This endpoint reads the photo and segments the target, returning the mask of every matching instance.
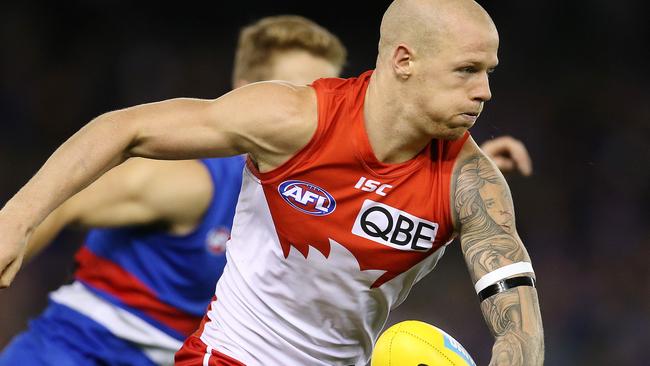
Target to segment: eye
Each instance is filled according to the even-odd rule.
[[[463,73],[466,73],[471,74],[475,73],[478,71],[476,67],[472,66],[464,66],[460,68],[457,70]]]
[[[492,208],[494,206],[494,202],[495,203],[493,199],[488,199],[484,201],[485,207],[488,209]]]

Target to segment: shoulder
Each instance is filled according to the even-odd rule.
[[[459,174],[463,171],[466,171],[472,167],[476,167],[480,166],[484,169],[492,170],[494,169],[498,171],[496,167],[483,151],[479,147],[472,137],[470,135],[464,142],[455,160],[452,172],[454,178],[455,178],[459,178]],[[458,180],[457,179],[453,179],[452,183]]]
[[[237,93],[242,102],[239,106],[247,114],[253,111],[254,120],[247,121],[245,129],[235,132],[244,134],[239,140],[243,142],[242,151],[251,152],[255,161],[260,165],[261,170],[269,170],[280,165],[307,144],[316,131],[318,122],[318,110],[316,90],[309,86],[298,86],[285,82],[272,81],[256,83],[243,87],[232,92]]]
[[[313,87],[307,86],[298,86],[287,82],[277,81],[263,82],[250,85],[251,89],[255,90],[255,94],[251,96],[251,101],[256,104],[256,108],[262,108],[264,113],[271,119],[272,125],[276,128],[287,128],[293,130],[298,130],[306,126],[306,122],[310,121],[315,118],[317,110],[317,97],[316,92]],[[264,118],[260,123],[266,122]]]
[[[465,142],[454,163],[451,180],[450,199],[452,207],[454,226],[457,228],[462,225],[476,208],[475,205],[481,204],[487,193],[487,189],[492,190],[492,187],[501,187],[509,197],[509,189],[504,177],[494,163],[478,146],[474,140],[470,137]]]
[[[275,119],[279,121],[291,120],[295,117],[299,117],[316,107],[316,94],[313,88],[309,86],[300,86],[281,81],[265,81],[250,84],[234,90],[215,100],[213,104],[219,104],[221,100],[236,99],[236,103],[232,104],[243,113],[258,111],[262,111],[266,119]]]

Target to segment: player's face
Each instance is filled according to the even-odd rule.
[[[509,201],[509,194],[505,187],[497,184],[487,182],[479,189],[479,193],[485,205],[488,214],[498,226],[508,233],[512,233],[514,229],[513,226],[513,216],[507,206],[503,203]]]
[[[432,124],[429,129],[436,138],[457,139],[473,125],[481,112],[485,102],[492,98],[489,83],[489,75],[497,65],[498,35],[493,27],[459,24],[442,38],[436,48],[423,57],[418,67],[415,96],[419,110],[426,116],[422,119]]]
[[[308,84],[319,78],[337,77],[340,72],[339,68],[323,58],[315,56],[305,51],[299,50],[290,50],[288,51],[276,52],[273,57],[269,78],[271,80],[281,80],[290,82],[294,84],[301,85]]]

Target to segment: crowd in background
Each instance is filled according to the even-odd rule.
[[[508,177],[515,202],[518,230],[531,255],[536,272],[545,329],[547,365],[642,365],[650,356],[647,345],[650,334],[650,208],[650,74],[647,67],[650,47],[649,4],[639,1],[616,2],[597,0],[565,2],[480,1],[492,15],[501,34],[500,65],[491,82],[493,97],[472,132],[479,143],[493,136],[508,134],[523,140],[535,162],[532,178]],[[127,1],[45,2],[33,1],[3,2],[0,7],[0,205],[10,198],[60,143],[93,117],[109,110],[180,96],[214,98],[230,89],[230,73],[238,29],[264,15],[292,13],[308,16],[337,34],[349,49],[350,58],[343,75],[351,77],[374,66],[380,16],[389,2],[371,2],[355,5],[348,2],[247,2],[246,8],[212,3],[135,4]],[[452,334],[484,365],[490,357],[491,336],[482,319],[475,293],[464,265],[458,242],[453,242],[437,268],[415,288],[406,302],[395,311],[389,322],[415,318],[435,324]],[[74,250],[83,238],[83,232],[66,231],[45,253],[27,266],[10,289],[0,292],[0,349],[47,304],[46,293],[67,280],[72,272]]]

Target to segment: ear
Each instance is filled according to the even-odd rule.
[[[405,80],[409,78],[412,72],[413,52],[411,48],[405,44],[398,44],[393,53],[391,62],[393,70],[400,79]]]
[[[236,89],[249,84],[251,83],[247,80],[243,79],[238,79],[234,81],[233,89]]]

